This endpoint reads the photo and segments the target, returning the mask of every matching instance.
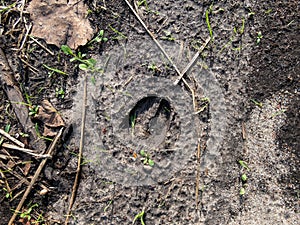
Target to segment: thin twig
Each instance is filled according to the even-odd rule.
[[[25,64],[32,69],[35,74],[38,74],[39,72],[39,70],[30,64],[26,61],[20,57],[18,58]]]
[[[26,1],[27,0],[21,0],[21,5],[20,14],[20,18],[22,21],[24,9]]]
[[[207,45],[211,39],[211,37],[208,37],[203,45],[199,48],[197,52],[194,56],[190,63],[186,66],[182,72],[180,72],[176,65],[171,58],[166,52],[164,49],[156,39],[152,32],[149,30],[143,21],[135,10],[127,0],[124,0],[132,12],[136,17],[141,24],[152,39],[171,64],[179,76],[174,83],[174,85],[177,85],[188,70],[192,67],[196,60]]]
[[[245,124],[246,123],[242,122],[242,136],[243,140],[246,140],[247,138],[247,136]]]
[[[35,157],[42,158],[50,158],[52,157],[48,154],[38,154],[34,153],[34,150],[23,148],[10,144],[6,143],[4,143],[3,142],[2,147],[9,149],[20,151],[26,153]]]
[[[134,77],[135,76],[131,76],[123,85],[123,87],[125,87],[131,82]]]
[[[174,83],[174,85],[177,85],[185,74],[189,71],[189,69],[193,66],[195,62],[198,58],[200,54],[205,48],[211,39],[211,37],[208,37],[205,42],[198,50],[192,59],[189,63],[184,69]]]
[[[173,67],[180,77],[182,77],[182,75],[181,73],[171,58],[166,52],[164,49],[156,39],[152,33],[147,27],[143,21],[138,14],[127,0],[124,0],[132,12],[133,13],[144,28],[158,47],[160,50],[165,56],[172,65]]]
[[[75,201],[77,190],[79,183],[79,179],[81,171],[81,165],[83,148],[84,140],[85,121],[86,117],[86,113],[87,95],[87,74],[85,74],[84,82],[83,99],[81,125],[81,133],[79,151],[78,158],[78,162],[77,166],[76,175],[74,183],[72,190],[72,193],[69,204],[68,212],[66,216],[65,225],[69,224],[69,220],[71,213],[72,208]]]
[[[21,209],[24,203],[32,188],[39,176],[41,172],[47,161],[47,158],[43,159],[36,171],[32,179],[23,196],[16,209],[15,211],[14,209],[14,213],[9,222],[8,225],[12,225],[18,213]],[[53,152],[56,146],[56,145],[60,139],[61,136],[64,128],[61,128],[58,133],[55,137],[48,149],[46,153],[46,154],[51,155],[52,155]]]
[[[198,142],[197,153],[197,169],[196,173],[197,171],[196,178],[196,191],[195,189],[196,193],[196,209],[198,209],[199,199],[199,190],[200,174],[200,162],[201,150],[201,146],[200,142]]]
[[[17,178],[22,182],[23,182],[27,185],[30,185],[30,182],[24,177],[23,177],[13,170],[11,169],[1,161],[0,162],[0,166],[4,168],[7,172],[11,174]],[[40,183],[37,184],[42,188],[47,190],[48,192],[49,190],[49,188],[48,188],[44,185]]]
[[[53,56],[54,56],[54,53],[46,47],[40,43],[40,42],[30,35],[28,36],[36,43],[50,54]]]
[[[29,24],[28,27],[25,23],[26,33],[25,34],[22,42],[21,45],[18,50],[22,50],[22,48],[23,48],[28,36],[30,31],[32,27],[32,24]]]
[[[5,130],[0,129],[0,134],[16,144],[17,145],[23,148],[25,147],[25,144],[21,142],[15,138],[11,136],[11,135],[4,131]]]
[[[0,154],[0,159],[7,160],[8,158],[6,155]],[[0,162],[1,162],[1,161],[0,160]]]

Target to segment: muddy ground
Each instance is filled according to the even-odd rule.
[[[70,221],[71,224],[132,224],[139,213],[146,224],[298,224],[300,204],[299,144],[300,128],[299,13],[298,1],[165,1],[135,1],[137,11],[148,28],[166,50],[181,72],[207,38],[211,36],[211,40],[202,52],[193,67],[177,86],[172,83],[179,77],[170,63],[153,42],[124,1],[106,1],[84,1],[89,7],[88,18],[95,32],[104,31],[104,37],[108,39],[81,46],[75,51],[87,54],[85,59],[94,58],[97,70],[85,72],[58,47],[36,39],[54,54],[52,55],[29,37],[20,50],[26,26],[30,23],[30,13],[22,13],[27,20],[16,23],[20,16],[20,6],[24,5],[25,11],[30,1],[20,1],[10,9],[1,11],[1,45],[24,97],[30,96],[31,105],[41,105],[43,99],[49,100],[62,116],[68,128],[53,157],[47,163],[16,219],[14,224],[63,224],[65,220],[76,172],[79,147],[82,107],[84,103],[84,77],[87,76],[87,105],[82,170]],[[18,179],[11,171],[23,178],[31,180],[41,160],[26,154],[2,148],[0,152],[0,206],[1,224],[7,224],[27,187],[26,182]],[[13,104],[5,92],[5,83],[1,79],[0,96],[1,106],[0,125],[1,129],[10,124],[10,134],[25,143],[31,143],[32,137],[22,139],[23,125],[18,120],[13,110]],[[66,75],[48,70],[44,65],[64,71]],[[1,10],[15,1],[1,1]],[[50,190],[41,196],[41,184]],[[39,124],[42,133],[44,124],[32,119]],[[139,217],[134,224],[143,224]],[[195,91],[195,99],[191,94],[191,89]],[[30,220],[26,214],[30,208]],[[43,140],[49,146],[51,141]]]

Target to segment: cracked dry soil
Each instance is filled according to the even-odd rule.
[[[298,224],[300,220],[299,210],[300,180],[299,111],[300,107],[299,32],[299,10],[300,6],[298,1],[194,1],[190,0],[178,1],[158,1],[148,0],[147,5],[141,4],[138,8],[138,13],[159,41],[179,47],[172,56],[182,71],[187,60],[180,61],[176,58],[182,45],[189,49],[186,57],[190,59],[196,51],[195,46],[201,45],[209,35],[206,18],[206,11],[211,8],[209,17],[213,38],[198,60],[195,68],[205,71],[210,70],[218,82],[224,96],[223,104],[226,108],[226,132],[218,149],[218,157],[210,158],[210,149],[203,147],[199,162],[197,158],[197,148],[190,150],[191,154],[183,168],[173,174],[166,180],[161,180],[155,184],[128,186],[113,182],[107,177],[98,175],[101,168],[89,161],[91,155],[84,153],[86,162],[82,169],[81,179],[73,209],[71,224],[132,224],[134,217],[145,209],[144,224]],[[18,29],[12,29],[13,23],[20,15],[12,10],[8,15],[2,13],[1,22],[3,29],[1,40],[1,45],[18,81],[32,98],[34,104],[39,105],[42,99],[49,99],[62,115],[68,125],[74,124],[74,132],[67,136],[57,150],[52,160],[49,160],[38,181],[51,189],[46,195],[39,195],[40,187],[36,185],[21,210],[25,211],[36,202],[39,206],[32,209],[32,223],[37,220],[39,215],[43,215],[44,221],[38,224],[63,224],[75,175],[78,149],[78,114],[74,113],[76,104],[81,101],[82,89],[80,83],[83,72],[54,46],[38,40],[54,52],[54,57],[34,42],[28,40],[23,51],[16,51],[24,24],[18,24]],[[97,59],[100,66],[104,67],[103,56],[113,55],[117,49],[125,49],[137,40],[143,40],[151,44],[151,39],[123,1],[92,1],[84,1],[90,8],[89,20],[95,30],[103,29],[108,42],[80,47],[79,51]],[[111,105],[110,99],[116,95],[111,90],[123,90],[119,85],[125,82],[133,75],[163,78],[174,81],[178,76],[165,59],[156,62],[157,69],[153,70],[149,67],[153,62],[147,58],[141,60],[133,57],[128,61],[123,61],[116,65],[110,73],[94,74],[96,80],[100,81],[101,92],[96,88],[89,89],[96,99],[97,121],[92,132],[98,132],[102,138],[110,134],[110,123],[105,112]],[[3,165],[11,165],[11,160],[0,158],[0,202],[1,224],[7,224],[27,185],[5,171]],[[22,131],[22,126],[16,119],[1,84],[0,91],[0,127],[4,128],[6,124],[11,124],[10,134],[14,135]],[[205,134],[200,139],[201,146],[205,146],[212,127],[209,108],[197,115],[202,127],[196,127]],[[33,175],[40,161],[18,153],[10,153],[18,157],[17,162],[31,161],[29,172],[24,176],[23,166],[13,167],[14,171],[28,179]],[[69,76],[54,75],[50,78],[43,64],[65,71]],[[13,199],[6,198],[6,181],[12,189]],[[239,159],[247,162],[249,170],[238,164]],[[62,88],[65,92],[64,97],[56,94],[56,90]],[[192,83],[193,77],[192,71],[186,79]],[[18,217],[15,224],[27,224]],[[108,137],[93,142],[111,141]],[[240,178],[244,174],[248,177],[246,183]],[[178,85],[189,94],[182,82]],[[245,189],[245,194],[240,194],[241,188]],[[30,14],[23,15],[30,21]],[[197,181],[199,185],[198,194],[196,191]],[[203,96],[199,87],[199,97]],[[109,148],[111,143],[103,143]],[[121,37],[115,30],[123,33]],[[2,148],[0,154],[6,154]],[[122,157],[128,157],[124,152]],[[28,64],[37,69],[33,70]]]

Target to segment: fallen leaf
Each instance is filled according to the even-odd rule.
[[[24,166],[23,168],[23,172],[24,176],[27,176],[31,167],[31,162],[27,162]]]
[[[32,0],[29,5],[27,9],[33,22],[33,26],[32,30],[31,35],[41,38],[45,39],[48,44],[53,44],[59,47],[65,43],[73,49],[75,49],[81,45],[85,45],[92,37],[94,32],[87,18],[88,8],[84,3],[84,1],[72,0],[67,1],[65,0]]]
[[[57,130],[52,128],[50,128],[46,126],[44,126],[43,135],[43,136],[48,137],[53,137],[57,134]]]
[[[63,120],[61,116],[48,100],[43,100],[41,103],[41,105],[39,107],[38,113],[36,114],[34,118],[41,121],[44,125],[44,129],[43,136],[50,137],[55,136],[57,133],[57,128],[59,128],[65,126],[65,122]]]

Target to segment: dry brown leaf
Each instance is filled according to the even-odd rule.
[[[63,126],[65,126],[65,124],[61,116],[48,100],[43,100],[36,116],[34,117],[37,119],[43,122],[46,126],[56,128]]]
[[[29,5],[27,9],[33,22],[32,35],[41,38],[45,39],[48,44],[53,44],[59,47],[64,44],[66,44],[73,49],[75,49],[81,45],[85,45],[87,41],[91,39],[93,35],[93,31],[87,18],[87,14],[88,10],[87,6],[82,1],[74,0],[68,0],[68,4],[66,0],[32,0]]]
[[[23,168],[23,172],[24,176],[27,176],[31,167],[31,162],[27,162],[24,166]]]
[[[43,132],[43,136],[48,137],[54,137],[57,133],[56,129],[54,129],[49,127],[48,128],[45,124]]]
[[[43,100],[39,109],[37,114],[34,118],[39,120],[43,122],[44,126],[44,129],[43,136],[49,137],[54,136],[57,134],[57,129],[55,128],[61,128],[59,127],[65,126],[65,124],[61,116],[48,100]]]

